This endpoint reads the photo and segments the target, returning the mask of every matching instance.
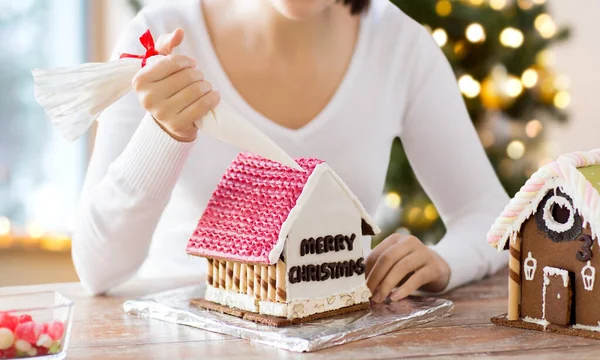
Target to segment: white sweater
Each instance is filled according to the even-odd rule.
[[[247,104],[229,81],[212,47],[201,11],[200,0],[187,0],[147,7],[132,21],[118,43],[114,53],[144,53],[138,38],[148,27],[155,36],[182,27],[187,37],[177,52],[195,58],[206,77],[221,93],[222,99],[261,129],[293,157],[315,157],[325,160],[341,177],[362,202],[369,213],[373,214],[382,194],[392,140],[400,136],[416,174],[436,206],[447,228],[447,233],[438,245],[433,247],[449,264],[451,271],[449,289],[493,273],[506,264],[506,255],[497,253],[485,242],[486,231],[508,200],[486,157],[457,88],[455,76],[443,54],[426,30],[386,0],[375,0],[361,21],[357,45],[345,77],[330,102],[309,124],[297,130],[287,129],[267,119]],[[78,220],[73,238],[73,258],[79,276],[85,288],[92,294],[102,293],[135,275],[143,277],[201,276],[206,262],[185,255],[185,246],[221,176],[239,149],[200,134],[194,143],[179,143],[162,131],[140,105],[134,93],[129,93],[104,112],[100,118],[95,146],[85,183]]]

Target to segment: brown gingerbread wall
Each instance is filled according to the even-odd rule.
[[[593,290],[589,291],[584,289],[581,270],[588,263],[577,260],[576,256],[577,252],[582,250],[583,242],[578,240],[557,243],[550,240],[543,231],[539,231],[534,217],[532,215],[523,225],[521,229],[522,240],[521,257],[521,317],[542,318],[542,306],[543,270],[545,266],[555,267],[567,270],[571,273],[571,280],[573,284],[573,303],[575,323],[583,325],[598,326],[600,319],[600,280],[596,279]],[[529,251],[537,261],[537,267],[534,275],[534,279],[530,281],[525,279],[524,263]],[[593,239],[591,265],[595,267],[600,278],[600,253],[597,239]],[[583,230],[583,234],[590,235],[590,230],[588,226]],[[546,307],[546,312],[552,312],[552,308]]]

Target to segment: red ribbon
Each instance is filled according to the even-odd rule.
[[[145,67],[147,59],[155,55],[159,55],[158,51],[156,51],[154,41],[149,29],[139,38],[141,43],[144,47],[146,49],[146,53],[143,55],[138,55],[134,54],[124,53],[120,55],[120,59],[127,58],[131,58],[142,59],[141,67]]]

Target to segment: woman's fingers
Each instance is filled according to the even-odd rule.
[[[179,122],[186,123],[184,124],[193,123],[200,119],[210,111],[216,107],[220,101],[220,93],[217,91],[210,91],[209,93],[203,96],[197,100],[192,104],[186,108],[181,111],[178,116],[179,118]]]
[[[390,247],[398,243],[405,236],[400,234],[392,234],[385,239],[374,248],[371,252],[367,258],[365,263],[366,265],[366,276],[370,276],[369,275],[375,264],[383,252],[387,250]]]
[[[207,81],[198,81],[191,83],[183,89],[169,98],[170,104],[171,102],[173,107],[171,110],[174,114],[178,114],[202,97],[212,91],[212,85]]]
[[[181,44],[184,38],[184,32],[180,27],[174,31],[170,33],[165,34],[161,34],[155,44],[155,49],[162,55],[167,55],[171,54],[174,49]]]
[[[420,288],[424,285],[429,283],[440,277],[434,266],[428,265],[417,270],[413,275],[409,277],[407,281],[396,289],[390,296],[391,300],[396,301],[401,300]]]
[[[367,285],[373,292],[378,288],[380,284],[398,261],[407,256],[415,249],[411,241],[407,241],[405,237],[398,240],[393,240],[394,244],[387,247],[378,257],[371,271],[367,277]]]
[[[200,70],[193,68],[186,68],[179,71],[164,79],[156,84],[164,97],[165,98],[171,98],[178,93],[193,83],[205,80],[204,79],[204,74]]]
[[[375,291],[373,298],[374,302],[382,302],[391,292],[408,274],[416,272],[426,264],[427,259],[421,252],[411,252],[410,254],[398,259],[398,260],[378,286]],[[410,281],[411,276],[407,282]]]
[[[181,55],[169,55],[153,63],[148,64],[137,73],[133,81],[134,90],[136,88],[136,84],[153,82],[157,82],[162,80],[175,73],[187,68],[194,68],[196,64],[195,60],[189,57]]]

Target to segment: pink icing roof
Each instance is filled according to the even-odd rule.
[[[214,258],[255,263],[270,263],[269,255],[277,243],[282,225],[295,205],[306,183],[316,167],[323,161],[312,158],[300,158],[295,160],[305,171],[296,170],[286,166],[249,153],[240,153],[227,169],[211,198],[186,248],[188,254]]]

